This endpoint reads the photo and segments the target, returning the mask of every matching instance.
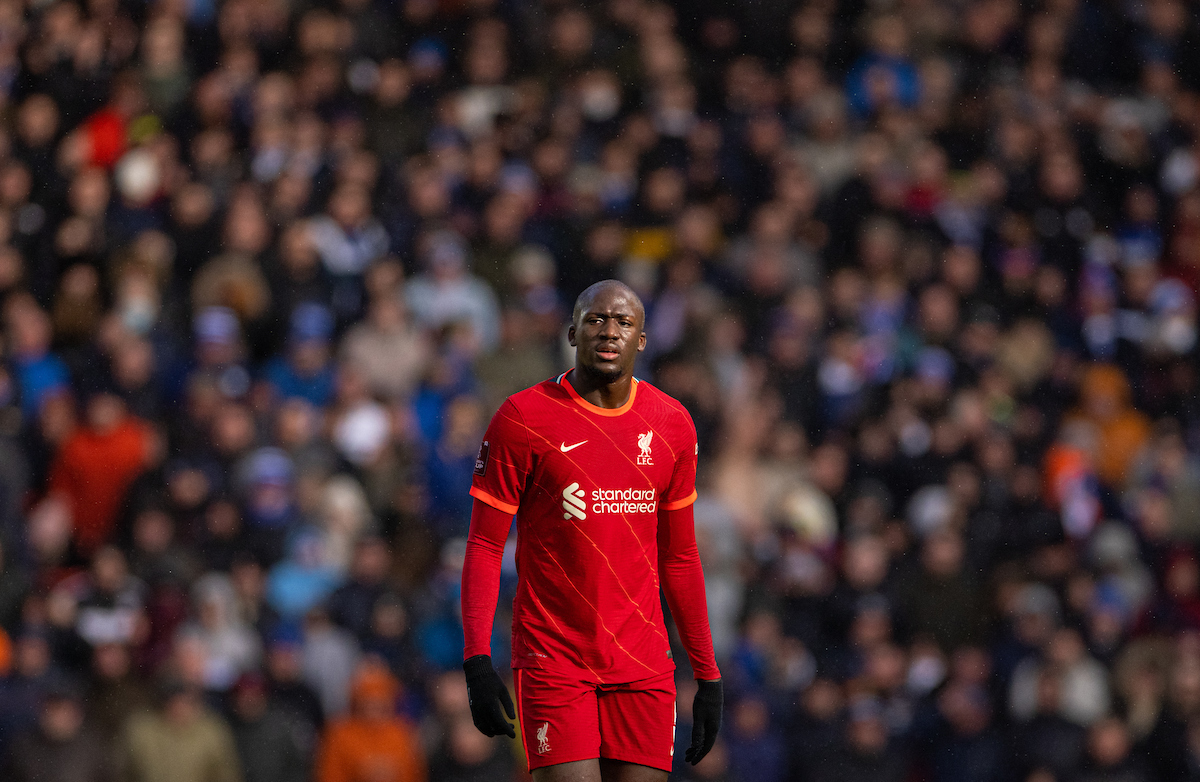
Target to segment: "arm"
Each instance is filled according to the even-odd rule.
[[[516,713],[507,689],[492,666],[490,655],[490,640],[498,598],[502,555],[512,519],[511,514],[475,499],[462,576],[462,612],[464,632],[464,666],[473,720],[477,728],[487,736],[506,735],[515,738],[515,728],[503,718],[515,719]]]
[[[475,499],[462,574],[462,619],[464,631],[464,660],[477,655],[490,655],[490,643],[499,593],[502,558],[513,516]]]
[[[720,678],[720,672],[716,665],[708,619],[704,580],[695,538],[693,506],[689,504],[680,509],[659,511],[659,576],[667,602],[694,671],[697,680],[715,680]]]
[[[693,701],[693,723],[691,744],[685,753],[685,760],[694,765],[700,762],[712,748],[720,727],[723,708],[723,687],[715,660],[708,620],[704,581],[695,539],[693,506],[690,500],[686,505],[672,509],[664,509],[659,511],[659,564],[660,582],[698,682],[698,689]]]

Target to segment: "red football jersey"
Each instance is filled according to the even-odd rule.
[[[471,495],[503,512],[516,514],[518,586],[513,609],[513,668],[536,667],[558,670],[600,683],[631,682],[673,670],[659,596],[657,511],[684,508],[695,500],[697,440],[691,417],[680,403],[647,383],[634,380],[628,401],[618,409],[599,408],[580,397],[564,374],[509,397],[493,417],[479,452]]]

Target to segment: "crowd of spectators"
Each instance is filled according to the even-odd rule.
[[[1196,303],[1200,280],[1200,16],[1184,0],[762,0],[752,3],[646,0],[0,0],[0,675],[0,778],[13,782],[464,782],[521,778],[520,748],[473,729],[462,678],[458,586],[471,503],[467,491],[482,430],[504,397],[572,365],[564,334],[572,300],[588,283],[616,276],[644,297],[649,341],[638,374],[684,402],[697,424],[701,462],[696,522],[716,649],[728,692],[725,729],[709,758],[675,778],[735,782],[1192,782],[1200,779],[1200,402]],[[680,740],[690,736],[690,675],[680,649]],[[507,665],[504,599],[492,653]]]

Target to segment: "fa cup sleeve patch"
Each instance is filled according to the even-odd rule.
[[[489,455],[489,442],[485,440],[481,443],[475,463],[474,474],[480,476],[485,476]]]

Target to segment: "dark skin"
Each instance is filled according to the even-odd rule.
[[[592,285],[582,293],[577,301],[572,325],[568,329],[569,343],[576,348],[575,370],[567,378],[582,398],[599,407],[611,409],[621,407],[629,398],[637,356],[646,346],[644,307],[635,293],[623,283],[607,280]]]
[[[622,283],[610,280],[597,283],[583,292],[577,301],[572,324],[568,331],[569,343],[576,348],[575,370],[567,377],[582,398],[597,406],[610,409],[621,407],[629,399],[637,356],[646,346],[644,307],[635,293]],[[602,758],[562,763],[532,771],[533,782],[667,782],[668,772],[638,764]]]

